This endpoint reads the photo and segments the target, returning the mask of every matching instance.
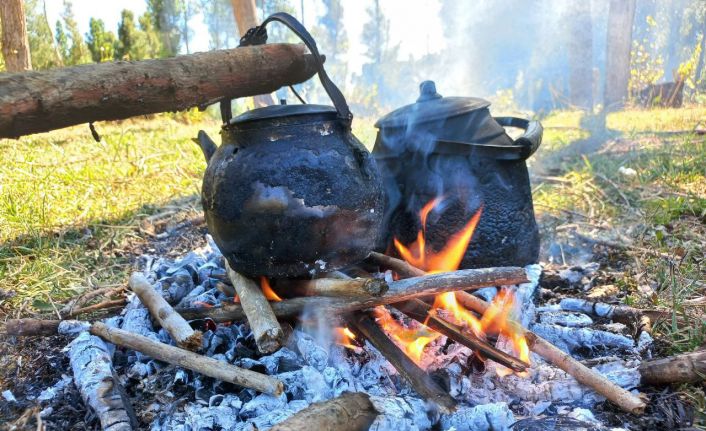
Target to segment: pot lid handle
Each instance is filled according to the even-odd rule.
[[[350,128],[352,122],[353,116],[342,93],[338,88],[331,80],[325,71],[323,61],[317,47],[316,43],[311,35],[303,25],[294,17],[284,12],[280,12],[271,15],[263,21],[261,25],[248,30],[241,40],[239,46],[243,46],[264,44],[267,39],[266,25],[273,21],[277,21],[285,25],[297,35],[304,43],[315,58],[318,69],[318,76],[324,88],[331,99],[338,114],[339,120],[346,126]]]

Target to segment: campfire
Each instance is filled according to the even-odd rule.
[[[440,250],[432,250],[424,239],[429,217],[443,201],[442,196],[427,203],[419,214],[422,229],[409,245],[395,238],[389,254],[372,253],[364,263],[312,279],[250,279],[231,269],[213,242],[173,262],[151,255],[141,258],[141,271],[130,278],[131,297],[121,315],[100,322],[11,320],[7,331],[15,336],[60,333],[75,336],[68,349],[75,382],[87,404],[97,413],[104,429],[127,429],[139,422],[151,422],[152,429],[243,429],[250,424],[258,429],[368,429],[392,429],[402,423],[414,428],[507,429],[523,416],[536,416],[549,409],[579,422],[597,423],[587,408],[606,398],[628,412],[641,412],[646,404],[631,390],[641,382],[639,352],[649,347],[651,339],[644,330],[637,343],[619,332],[592,328],[591,314],[612,315],[602,305],[569,298],[557,305],[535,306],[541,266],[457,269],[483,212],[479,209]],[[172,393],[141,407],[131,406],[120,386],[136,384],[156,393],[178,385],[185,398]],[[118,366],[113,363],[107,342],[126,350],[127,362]],[[592,368],[574,358],[578,350],[590,350]]]

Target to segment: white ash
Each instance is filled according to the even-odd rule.
[[[81,332],[70,344],[69,356],[75,384],[78,388],[84,403],[92,408],[97,415],[104,431],[120,431],[134,429],[115,380],[115,374],[112,367],[111,353],[103,340],[86,332]]]
[[[13,393],[9,390],[4,390],[2,393],[3,398],[8,402],[12,402],[17,403],[17,400]]]
[[[443,429],[453,429],[457,431],[509,431],[515,420],[514,415],[506,403],[500,402],[480,405],[474,407],[464,406],[460,407],[456,412],[448,415],[442,415],[440,422]]]
[[[565,352],[570,353],[582,348],[587,348],[592,350],[616,348],[626,350],[633,350],[635,343],[633,339],[620,334],[588,328],[573,328],[539,323],[531,326],[531,330],[538,335]]]
[[[562,312],[547,312],[539,314],[539,323],[570,327],[585,327],[593,325],[593,320],[587,315],[582,313]]]
[[[52,386],[48,388],[43,390],[37,398],[38,401],[48,401],[54,398],[58,394],[62,393],[68,385],[70,385],[72,381],[72,378],[66,375],[62,374],[62,378],[58,382]]]
[[[582,284],[584,285],[588,283],[590,278],[596,273],[600,266],[597,262],[592,262],[584,265],[574,266],[570,268],[559,271],[559,276],[571,284]]]
[[[396,431],[438,429],[508,429],[514,420],[511,409],[539,414],[552,404],[590,407],[601,398],[561,371],[534,357],[529,379],[515,376],[498,377],[494,363],[486,362],[486,372],[470,371],[468,365],[474,354],[465,347],[439,337],[426,348],[423,363],[434,377],[439,379],[459,403],[459,409],[451,415],[440,416],[436,408],[420,398],[387,360],[365,340],[354,351],[331,343],[330,332],[335,323],[324,320],[315,334],[299,330],[294,331],[288,344],[273,354],[261,356],[257,350],[247,322],[234,322],[229,325],[210,325],[203,330],[204,354],[245,368],[275,376],[284,383],[285,391],[279,398],[223,383],[176,367],[166,366],[130,351],[127,356],[127,374],[148,387],[160,381],[167,382],[166,397],[159,398],[149,407],[152,430],[265,430],[313,403],[335,397],[346,391],[366,392],[381,413],[370,429]],[[175,262],[160,258],[143,258],[145,275],[170,303],[186,307],[207,304],[218,306],[233,299],[217,289],[225,274],[223,257],[208,237],[209,246],[188,254]],[[541,270],[539,264],[526,267],[530,282],[509,288],[515,292],[517,316],[526,327],[536,321],[534,299]],[[172,344],[166,332],[155,330],[146,309],[132,298],[119,323],[122,328]],[[631,389],[639,379],[635,365],[613,361],[603,365],[606,376]],[[619,343],[610,353],[634,355],[633,343]],[[491,287],[475,293],[491,301],[498,289]],[[569,330],[556,324],[570,324],[568,319],[555,317],[549,326]],[[186,395],[181,397],[172,394],[172,387],[186,389]],[[548,317],[539,316],[542,323],[533,325],[546,325]],[[506,348],[501,336],[499,348]],[[582,278],[591,272],[581,270]]]
[[[76,336],[81,333],[90,329],[90,323],[88,322],[76,320],[63,320],[58,324],[57,332],[62,335],[72,336]]]

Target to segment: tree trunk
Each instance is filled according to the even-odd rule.
[[[25,17],[23,0],[0,0],[0,19],[2,22],[2,52],[4,57],[6,70],[9,72],[20,72],[32,69],[31,62]]]
[[[570,103],[575,107],[592,111],[593,103],[592,91],[593,87],[593,39],[590,1],[578,1],[571,10],[571,17],[567,22],[572,23],[568,25],[569,57],[570,72],[569,81]]]
[[[241,39],[249,29],[258,25],[257,12],[255,0],[231,0],[238,31]],[[262,94],[254,97],[253,99],[255,107],[262,107],[276,104],[271,94]]]
[[[630,65],[633,23],[635,12],[636,0],[610,0],[608,21],[606,59],[606,75],[604,93],[604,105],[606,110],[612,110],[621,108],[627,99],[628,93],[628,85],[630,74]]]
[[[197,106],[206,106],[224,99],[251,96],[308,80],[316,73],[316,62],[310,54],[306,54],[304,45],[282,44],[267,45],[206,52],[163,59],[89,64],[47,71],[9,74],[0,74],[0,138],[12,138],[88,122],[123,119],[153,113],[182,110]]]

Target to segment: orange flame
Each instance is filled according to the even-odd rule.
[[[436,252],[426,247],[426,227],[428,215],[443,201],[443,197],[438,197],[425,204],[419,214],[422,227],[413,243],[408,246],[403,245],[398,239],[394,238],[394,246],[405,261],[429,273],[453,271],[458,269],[478,223],[482,212],[482,207],[477,211],[460,231],[451,236],[442,249]],[[485,339],[487,335],[504,335],[510,339],[514,349],[522,360],[529,363],[529,349],[526,339],[520,334],[516,333],[508,322],[514,307],[514,297],[511,292],[503,290],[497,296],[489,308],[480,319],[457,302],[455,294],[450,292],[437,295],[432,308],[445,310],[444,318],[448,318],[458,324],[464,325],[479,338]],[[405,345],[408,353],[419,350],[419,356],[425,345],[440,335],[436,334],[433,338],[418,336],[405,341],[405,337],[397,336],[401,343]],[[393,334],[408,331],[391,318],[400,328],[395,327],[384,320],[380,325]],[[498,367],[498,374],[513,372],[508,369],[502,369]]]
[[[334,336],[336,344],[337,344],[350,349],[355,349],[358,347],[354,345],[354,341],[356,338],[355,334],[347,327],[334,327]]]
[[[273,291],[270,285],[269,280],[265,277],[261,275],[260,282],[261,288],[265,297],[269,300],[278,302],[283,300]]]
[[[193,305],[200,307],[207,308],[213,308],[214,306],[214,305],[207,302],[201,301],[195,301],[194,300]]]
[[[405,352],[415,363],[420,364],[423,352],[426,345],[433,341],[441,335],[425,326],[420,324],[418,328],[407,328],[396,321],[387,309],[383,306],[379,306],[374,309],[375,318],[377,322],[382,328]]]

